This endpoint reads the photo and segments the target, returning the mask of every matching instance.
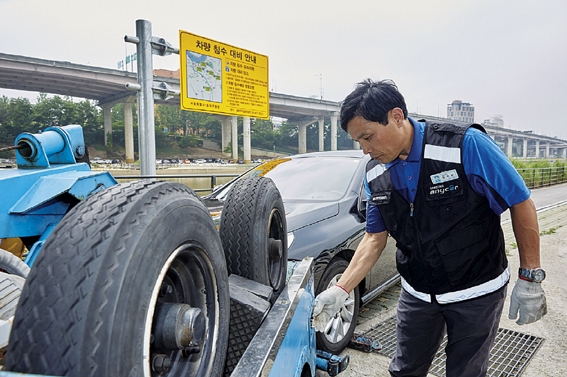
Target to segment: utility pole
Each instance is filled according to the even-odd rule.
[[[320,100],[324,99],[323,98],[323,92],[322,77],[322,73],[318,75],[315,76],[319,76],[320,86]]]

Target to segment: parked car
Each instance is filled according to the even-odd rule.
[[[264,176],[272,179],[282,196],[285,208],[288,234],[288,262],[299,261],[308,256],[315,258],[315,284],[317,294],[336,283],[348,265],[365,231],[366,195],[363,184],[363,178],[368,157],[363,155],[362,151],[351,150],[349,151],[333,151],[302,154],[267,161],[251,169],[203,198],[212,213],[222,212],[223,202],[234,182],[248,177]],[[325,333],[317,333],[318,348],[331,352],[338,353],[346,347],[354,331],[360,306],[374,298],[399,280],[395,267],[395,247],[392,242],[388,242],[388,246],[377,263],[369,274],[351,294],[340,313],[329,322]]]

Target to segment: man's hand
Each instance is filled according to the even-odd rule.
[[[312,317],[312,328],[313,326],[317,332],[324,332],[328,323],[333,316],[340,311],[349,295],[345,290],[335,285],[330,288],[320,293],[315,299]]]
[[[518,279],[512,291],[509,312],[509,319],[516,319],[519,310],[519,319],[515,322],[519,325],[529,324],[542,318],[547,312],[547,307],[545,294],[540,283],[535,283],[520,279]]]

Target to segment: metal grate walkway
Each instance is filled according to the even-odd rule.
[[[487,376],[494,377],[516,377],[522,374],[528,363],[542,344],[544,340],[543,338],[525,334],[506,329],[500,328],[491,351]],[[392,317],[365,332],[364,335],[380,342],[383,348],[377,352],[389,358],[393,357],[396,349],[395,317]],[[444,350],[447,342],[447,337],[445,337],[432,363],[429,373],[442,377],[445,376],[445,364],[446,358]]]

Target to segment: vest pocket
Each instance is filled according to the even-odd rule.
[[[455,232],[451,232],[448,236],[435,242],[435,244],[447,276],[451,284],[457,286],[464,283],[471,277],[474,279],[475,276],[482,274],[487,267],[482,265],[481,260],[485,259],[484,255],[489,246],[489,242],[481,224],[477,224]]]

